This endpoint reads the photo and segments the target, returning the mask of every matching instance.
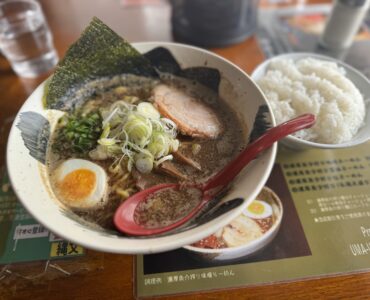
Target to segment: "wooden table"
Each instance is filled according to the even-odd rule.
[[[85,0],[45,0],[41,1],[54,36],[55,44],[61,57],[72,42],[77,39],[83,29],[88,23],[92,16],[96,15],[129,41],[147,41],[151,40],[168,41],[172,39],[169,25],[170,10],[167,5],[155,5],[143,7],[123,7],[119,0],[97,0],[93,1]],[[89,257],[98,258],[99,268],[93,271],[51,280],[41,285],[35,284],[29,284],[13,287],[9,290],[0,290],[0,299],[133,299],[133,256],[127,255],[116,255],[91,251]],[[285,283],[263,285],[223,291],[172,297],[165,297],[161,299],[313,299],[317,298],[324,299],[370,299],[370,272],[365,273]],[[0,166],[4,166],[5,158],[5,151],[9,129],[16,113],[25,100],[44,78],[31,79],[22,79],[16,76],[5,59],[0,56]],[[250,38],[244,42],[227,48],[212,50],[230,60],[249,73],[259,63],[263,61],[263,56],[254,38]]]

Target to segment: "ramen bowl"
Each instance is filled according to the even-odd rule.
[[[247,257],[257,253],[262,249],[269,245],[273,241],[279,230],[283,215],[283,206],[280,199],[271,189],[264,187],[254,202],[244,209],[241,214],[230,223],[213,234],[191,245],[182,247],[201,260],[217,262],[229,261]]]
[[[290,135],[281,140],[280,142],[290,148],[299,150],[304,149],[318,148],[327,149],[334,149],[352,147],[364,143],[370,139],[370,107],[368,104],[370,97],[370,80],[355,68],[339,60],[323,55],[311,53],[286,53],[268,59],[255,68],[251,75],[252,79],[258,82],[267,72],[271,63],[276,60],[283,59],[288,59],[294,62],[298,60],[310,58],[316,59],[325,62],[335,63],[340,68],[345,71],[345,77],[350,80],[362,95],[365,103],[365,117],[362,125],[349,141],[338,143],[328,143],[316,142],[300,138],[293,135]],[[354,98],[347,94],[348,99],[352,100]],[[334,109],[329,112],[329,114],[334,114]],[[339,83],[337,83],[338,88],[342,89]],[[338,123],[346,124],[346,122],[342,121]],[[330,91],[324,91],[325,93],[334,92]],[[334,129],[332,134],[337,134]],[[295,102],[292,106],[298,106]],[[309,74],[313,76],[314,72]],[[338,82],[341,81],[337,78]],[[319,114],[325,114],[323,112]],[[351,121],[347,121],[348,124]]]
[[[51,109],[45,109],[43,105],[43,93],[46,83],[42,83],[27,99],[17,115],[10,133],[7,149],[7,167],[12,186],[17,196],[23,205],[35,219],[55,234],[87,248],[108,252],[133,254],[161,252],[181,247],[202,239],[227,224],[242,212],[245,207],[257,196],[268,178],[274,163],[276,152],[276,144],[261,154],[242,171],[233,183],[231,189],[222,201],[226,201],[236,198],[244,198],[243,204],[229,212],[195,228],[182,232],[171,232],[163,236],[145,237],[126,236],[113,230],[107,230],[81,219],[59,201],[50,185],[45,159],[49,136],[53,130],[53,126],[60,113]],[[218,93],[238,115],[250,133],[258,110],[261,105],[268,105],[262,93],[250,77],[238,67],[221,57],[200,48],[174,43],[145,42],[132,44],[142,54],[160,47],[170,52],[182,70],[192,70],[196,67],[217,69],[220,74],[220,81],[218,87]],[[270,110],[266,114],[266,120],[273,126],[275,122]]]

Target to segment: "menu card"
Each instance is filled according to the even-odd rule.
[[[295,280],[305,278],[319,277],[342,273],[366,271],[370,268],[370,144],[366,143],[357,147],[333,150],[312,149],[303,151],[295,151],[280,146],[278,153],[277,161],[266,185],[276,193],[283,203],[283,219],[278,233],[274,239],[262,249],[248,256],[231,261],[218,262],[205,260],[185,249],[179,249],[163,253],[136,256],[136,297],[142,297],[241,287],[251,285]]]

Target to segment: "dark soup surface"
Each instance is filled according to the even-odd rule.
[[[50,181],[56,196],[77,215],[85,220],[108,230],[115,230],[113,223],[114,212],[123,201],[138,191],[160,183],[204,182],[223,167],[244,148],[246,141],[246,129],[236,114],[216,93],[197,83],[173,77],[169,77],[159,80],[131,75],[123,75],[110,79],[103,79],[95,84],[87,99],[61,117],[53,133],[48,153],[48,165]],[[155,194],[139,207],[136,220],[146,226],[153,227],[167,225],[179,219],[191,211],[201,200],[196,191],[186,189],[177,191],[165,190]]]
[[[202,194],[200,190],[193,188],[187,188],[176,190],[177,189],[167,188],[154,193],[139,204],[135,212],[135,222],[147,228],[155,228],[167,226],[179,220],[185,215],[189,214],[192,210],[200,202]]]

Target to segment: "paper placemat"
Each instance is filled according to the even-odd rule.
[[[136,294],[138,298],[152,296],[241,287],[251,285],[271,283],[363,271],[370,270],[370,144],[365,144],[357,147],[337,150],[311,150],[299,152],[280,148],[276,164],[267,184],[282,200],[284,212],[281,228],[273,241],[255,254],[230,262],[217,263],[201,260],[198,256],[183,249],[157,254],[136,256]]]

